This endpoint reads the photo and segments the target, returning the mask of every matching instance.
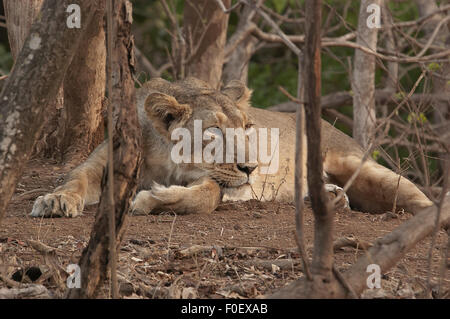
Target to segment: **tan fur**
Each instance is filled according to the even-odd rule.
[[[266,111],[249,106],[251,91],[238,81],[232,81],[220,92],[210,88],[207,84],[197,79],[190,78],[180,82],[170,83],[162,79],[152,79],[137,91],[137,101],[138,113],[143,136],[143,163],[139,180],[139,191],[132,204],[132,210],[137,213],[154,213],[162,211],[173,211],[179,214],[190,213],[208,213],[213,211],[221,200],[245,200],[249,199],[293,201],[294,190],[295,119],[293,114]],[[254,168],[253,163],[235,164],[206,164],[176,164],[171,160],[170,153],[172,144],[169,138],[176,127],[184,127],[193,132],[194,119],[202,119],[204,127],[230,128],[246,128],[251,125],[257,128],[279,128],[279,167],[276,173],[269,175],[260,174],[261,164],[249,177],[241,168]],[[404,178],[399,179],[398,175],[369,159],[348,191],[352,206],[368,212],[381,212],[392,209],[395,197],[397,197],[397,208],[414,212],[433,203],[412,183]],[[102,143],[87,160],[69,174],[66,182],[52,193],[38,198],[33,207],[31,216],[76,216],[82,213],[84,206],[98,202],[100,194],[100,184],[106,161],[106,143]],[[358,168],[364,153],[354,140],[323,121],[322,128],[322,153],[324,160],[324,170],[332,182],[342,187]],[[306,172],[306,153],[302,162]],[[302,183],[306,194],[306,179]]]

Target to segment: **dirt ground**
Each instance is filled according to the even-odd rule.
[[[264,203],[251,201],[238,203],[224,203],[211,215],[196,215],[176,216],[169,214],[130,217],[128,230],[120,252],[118,271],[121,295],[125,298],[257,298],[275,291],[303,275],[301,269],[294,236],[294,205],[284,203]],[[0,288],[20,286],[19,282],[43,284],[54,298],[62,297],[66,287],[67,265],[77,262],[89,239],[96,210],[95,206],[87,207],[83,216],[71,219],[64,218],[46,219],[29,217],[34,199],[58,186],[70,167],[58,165],[51,161],[32,160],[28,165],[0,228]],[[447,237],[444,231],[439,231],[433,253],[431,279],[434,287],[431,292],[425,288],[428,274],[428,255],[431,244],[431,236],[427,237],[403,258],[400,263],[382,277],[382,288],[364,292],[363,298],[430,298],[434,296],[441,277],[441,291],[447,299],[450,294],[450,269],[445,269],[444,276],[440,276]],[[350,237],[371,243],[377,238],[383,236],[412,216],[408,213],[375,215],[345,210],[335,214],[335,238]],[[335,252],[335,259],[338,269],[344,271],[365,251],[352,247],[343,247]],[[307,252],[312,255],[313,221],[312,213],[309,208],[305,213]],[[47,256],[33,248],[30,239],[55,248],[54,252]],[[108,289],[106,284],[100,297],[107,297]]]

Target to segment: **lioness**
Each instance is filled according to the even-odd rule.
[[[136,213],[151,213],[168,210],[181,214],[190,213],[209,213],[215,210],[221,200],[246,200],[251,199],[293,201],[294,189],[295,115],[254,108],[249,105],[251,91],[241,82],[233,81],[220,91],[212,89],[205,82],[191,78],[171,84],[163,79],[152,79],[137,90],[138,114],[143,136],[143,162],[139,179],[139,190],[130,208]],[[195,120],[202,120],[202,129],[215,128],[225,132],[226,128],[279,128],[279,166],[276,173],[262,174],[256,164],[246,160],[242,163],[174,163],[170,155],[174,142],[170,137],[176,128],[185,128],[193,133]],[[383,212],[392,208],[396,196],[397,207],[413,213],[433,204],[413,183],[369,159],[362,167],[359,174],[347,192],[353,208],[368,212]],[[81,214],[85,205],[97,203],[101,192],[101,179],[107,159],[106,143],[102,143],[84,162],[69,173],[66,182],[52,193],[36,198],[31,216],[61,216],[74,217]],[[364,152],[354,140],[322,120],[322,151],[325,173],[329,181],[339,186],[343,186],[360,165]],[[303,180],[305,192],[307,185]]]

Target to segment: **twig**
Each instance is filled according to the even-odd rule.
[[[368,250],[372,245],[371,243],[364,241],[362,241],[354,237],[350,237],[349,236],[345,237],[341,237],[335,240],[333,247],[334,251],[336,251],[344,247],[352,247],[358,249],[360,248],[364,250]]]
[[[228,9],[227,10],[225,6],[222,1],[223,0],[215,0],[216,2],[224,13],[229,13],[242,4],[243,3],[239,0],[238,1],[238,2],[233,5]]]
[[[288,47],[298,56],[301,54],[301,50],[290,40],[280,28],[270,17],[270,16],[259,8],[248,2],[248,0],[241,0],[242,3],[244,3],[249,6],[254,7],[256,12],[275,30],[278,35],[282,40],[284,44]]]
[[[449,186],[450,164],[450,156],[446,156],[446,163],[444,171],[444,179],[441,196],[440,200],[438,204],[436,217],[435,222],[434,231],[433,231],[431,243],[428,255],[427,266],[428,266],[427,283],[428,288],[431,289],[431,274],[432,262],[433,250],[435,246],[438,232],[440,227],[440,221],[442,210],[446,196],[447,191]]]
[[[308,257],[305,246],[304,231],[304,221],[303,210],[304,206],[303,197],[304,190],[303,189],[303,185],[305,178],[305,174],[303,165],[306,158],[306,152],[305,117],[304,105],[301,101],[304,97],[304,87],[302,79],[302,59],[301,55],[298,55],[297,101],[296,130],[295,170],[295,210],[296,232],[296,240],[302,262],[304,274],[309,281],[313,280],[311,272],[309,268]],[[288,92],[286,91],[287,95],[290,96]]]
[[[46,245],[39,241],[32,240],[28,240],[27,242],[29,246],[30,246],[39,252],[45,255],[51,254],[55,253],[57,249]]]
[[[167,253],[167,261],[169,261],[170,255],[170,245],[173,232],[174,226],[177,216],[175,212],[171,212],[174,214],[174,218],[172,222],[170,231],[168,240]]]
[[[305,18],[290,18],[286,16],[282,15],[281,15],[264,5],[263,7],[262,5],[262,9],[270,15],[283,22],[288,23],[296,24],[300,24],[305,22]]]
[[[338,46],[339,47],[347,47],[360,50],[383,60],[402,63],[414,63],[427,62],[439,59],[440,58],[444,58],[450,55],[450,51],[449,49],[436,53],[425,56],[421,55],[415,56],[400,56],[388,55],[377,52],[368,47],[349,41],[346,38],[341,37],[337,38],[322,38],[322,47]],[[267,42],[279,42],[284,43],[294,51],[294,53],[299,52],[295,48],[299,48],[293,43],[304,43],[306,38],[302,35],[296,36],[289,36],[284,34],[278,26],[277,27],[280,33],[278,35],[266,33],[257,28],[253,29],[253,34],[260,39]],[[349,33],[346,37],[354,37],[354,33]]]

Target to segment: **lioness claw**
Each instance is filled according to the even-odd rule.
[[[81,214],[84,206],[82,200],[78,195],[74,194],[46,194],[48,195],[38,197],[35,202],[30,216],[35,217],[75,217]]]

